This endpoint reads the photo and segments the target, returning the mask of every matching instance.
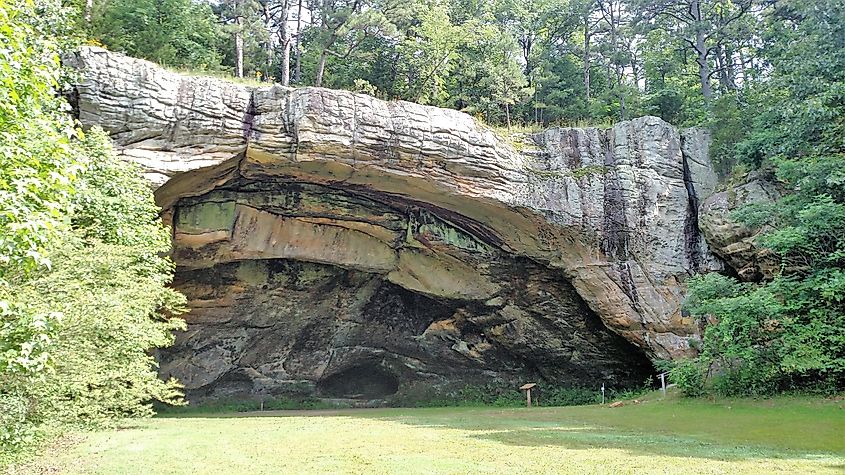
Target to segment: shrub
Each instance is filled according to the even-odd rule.
[[[573,387],[569,388],[551,388],[541,392],[540,399],[541,405],[548,406],[567,406],[595,404],[601,402],[601,394],[599,390],[579,387]]]
[[[669,371],[669,375],[670,381],[677,385],[683,395],[689,397],[699,397],[705,394],[705,384],[704,369],[699,361],[692,359],[677,361]]]

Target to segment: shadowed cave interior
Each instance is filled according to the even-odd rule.
[[[239,178],[199,196],[180,198],[170,210],[174,233],[175,287],[189,297],[188,331],[178,333],[175,345],[158,353],[162,377],[177,376],[184,384],[189,400],[305,396],[357,400],[403,400],[433,398],[468,385],[516,385],[531,380],[554,386],[591,386],[628,387],[640,384],[655,371],[643,351],[607,329],[559,270],[502,250],[494,235],[480,222],[406,198],[364,190],[279,180],[250,181]]]

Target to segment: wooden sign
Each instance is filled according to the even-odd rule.
[[[536,383],[527,383],[522,385],[519,389],[522,390],[526,391],[526,399],[527,407],[531,407],[532,403],[531,394],[531,390],[537,386]]]

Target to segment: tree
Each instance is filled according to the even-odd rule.
[[[764,33],[758,61],[765,63],[766,74],[746,88],[746,106],[749,113],[744,136],[735,147],[736,158],[739,162],[755,167],[762,165],[769,158],[780,155],[797,157],[821,154],[842,153],[845,149],[845,110],[842,106],[845,95],[845,56],[842,52],[845,47],[845,7],[836,3],[823,8],[807,2],[789,1],[780,3],[766,16],[768,25]]]
[[[505,0],[494,7],[494,13],[501,28],[515,39],[521,53],[518,62],[522,64],[526,90],[531,96],[530,107],[526,115],[533,113],[535,123],[539,120],[540,80],[547,73],[548,59],[552,49],[568,42],[579,20],[576,9],[566,0],[534,0],[527,2],[517,2],[510,0]]]
[[[623,48],[625,31],[625,25],[629,22],[630,16],[625,2],[618,0],[597,0],[595,1],[601,21],[598,26],[603,29],[605,62],[607,69],[608,88],[618,100],[619,106],[619,118],[624,121],[628,116],[626,101],[626,73],[625,68],[630,64],[634,63]]]
[[[733,39],[727,34],[731,25],[745,16],[754,7],[754,0],[738,0],[734,1],[714,0],[672,0],[650,1],[641,0],[635,3],[640,12],[639,20],[652,28],[663,29],[685,44],[693,52],[697,66],[701,93],[708,102],[713,96],[711,58]]]
[[[207,3],[189,0],[97,0],[86,14],[90,16],[89,25],[91,37],[111,49],[121,51],[133,56],[151,60],[167,66],[206,69],[215,69],[219,67],[221,56],[219,52],[221,34],[214,13]]]
[[[72,122],[63,112],[65,104],[56,98],[59,78],[59,59],[54,43],[45,38],[32,24],[35,11],[32,7],[9,4],[4,1],[0,3],[0,36],[3,45],[0,49],[0,126],[0,239],[0,285],[40,266],[50,265],[45,253],[46,246],[63,227],[62,212],[67,206],[74,179],[82,164],[71,148],[71,139],[75,134]]]
[[[701,125],[707,118],[704,99],[701,94],[697,66],[689,57],[687,49],[676,42],[671,35],[660,29],[649,30],[641,44],[641,59],[645,86],[643,98],[645,113],[656,115],[674,124],[683,125]]]
[[[474,20],[468,21],[461,26],[465,33],[465,38],[460,47],[460,58],[457,65],[455,78],[458,94],[453,96],[453,103],[458,109],[483,116],[487,122],[497,121],[503,122],[510,128],[510,112],[512,105],[527,95],[527,83],[517,60],[518,54],[518,47],[513,37],[504,33],[494,21]]]
[[[261,73],[267,77],[272,57],[271,40],[264,14],[264,6],[257,0],[225,0],[216,5],[215,10],[224,26],[224,30],[229,34],[228,39],[231,43],[227,44],[225,48],[226,53],[224,62],[232,67],[236,77],[243,78],[248,70],[251,73]]]
[[[342,60],[346,59],[369,37],[380,35],[395,35],[395,27],[387,18],[389,11],[397,7],[399,3],[394,0],[387,0],[383,2],[379,0],[322,0],[315,14],[319,21],[314,43],[319,49],[319,57],[315,75],[314,85],[318,87],[322,86],[327,61],[330,55]],[[342,46],[340,50],[335,47]]]

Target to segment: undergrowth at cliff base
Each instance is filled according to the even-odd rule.
[[[526,405],[526,397],[524,392],[514,388],[492,385],[469,385],[459,390],[443,394],[427,393],[422,387],[418,392],[410,391],[404,395],[389,399],[389,405],[397,407],[479,407],[483,406],[502,407],[521,407]],[[600,388],[547,386],[540,384],[534,394],[540,406],[572,406],[596,404],[601,403],[602,399]],[[653,381],[647,379],[641,387],[629,388],[607,388],[605,395],[605,402],[620,399],[630,399],[649,392],[652,388]]]
[[[315,398],[266,397],[268,398],[233,398],[205,401],[183,405],[155,404],[156,413],[165,416],[216,413],[229,413],[280,410],[311,410],[349,408],[348,404],[328,402]]]
[[[323,399],[311,396],[303,397],[284,396],[266,397],[232,398],[201,401],[182,405],[156,404],[154,407],[157,413],[165,416],[283,410],[307,410],[338,409],[356,407],[406,407],[410,408],[439,407],[522,407],[526,405],[525,394],[521,390],[494,385],[467,385],[459,390],[445,393],[437,393],[426,391],[421,387],[381,400],[359,400]],[[546,407],[576,406],[598,404],[602,401],[600,388],[570,387],[540,387],[539,396],[535,393],[535,405]],[[651,380],[647,380],[641,387],[624,389],[607,388],[605,395],[605,402],[634,399],[649,393],[653,389]]]

